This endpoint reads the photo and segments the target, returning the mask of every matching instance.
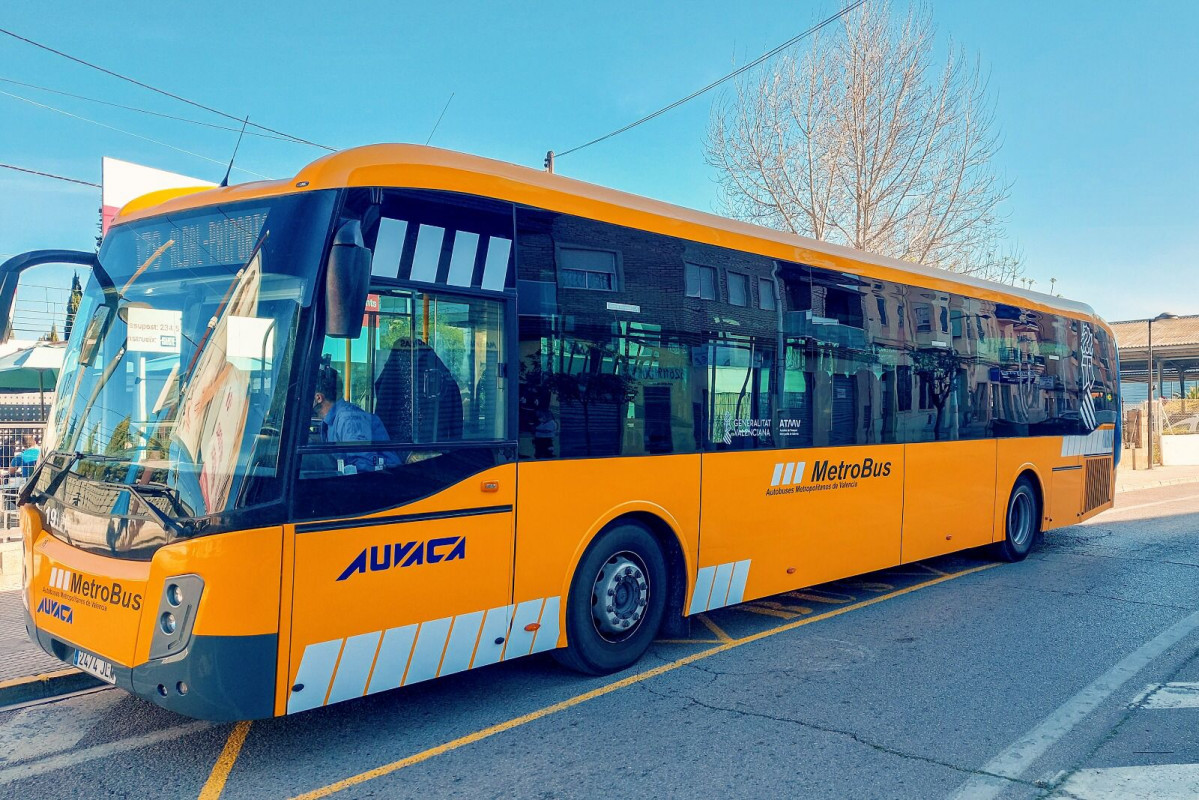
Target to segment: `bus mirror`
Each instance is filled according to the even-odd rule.
[[[361,222],[357,220],[348,220],[337,230],[328,260],[326,274],[326,337],[352,339],[360,336],[368,293],[371,262],[371,251],[363,245]]]
[[[32,268],[48,264],[64,264],[87,267],[95,271],[100,267],[94,253],[79,251],[51,250],[40,250],[24,253],[13,257],[0,264],[0,342],[7,342],[12,335],[12,320],[18,287],[23,273]]]

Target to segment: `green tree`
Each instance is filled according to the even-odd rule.
[[[73,326],[82,298],[81,284],[79,279],[78,272],[73,275],[71,290],[67,305],[66,316],[63,338],[69,340]]]

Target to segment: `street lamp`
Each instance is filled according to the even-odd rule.
[[[1156,317],[1148,321],[1148,354],[1147,358],[1148,376],[1148,469],[1152,469],[1154,465],[1154,371],[1152,333],[1152,323],[1177,318],[1174,314],[1163,312]]]

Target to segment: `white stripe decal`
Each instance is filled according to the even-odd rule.
[[[305,646],[295,682],[305,688],[290,695],[287,708],[289,714],[321,706],[327,695],[329,704],[457,672],[556,648],[560,632],[561,597],[529,599],[515,607],[511,605],[372,632]],[[540,622],[540,626],[529,632],[524,626]]]
[[[773,487],[780,486],[784,464],[778,462],[774,468],[771,485]]]
[[[368,694],[400,687],[414,643],[418,625],[411,624],[406,626],[389,629],[384,633],[367,690]]]
[[[480,239],[480,234],[460,230],[455,233],[447,278],[447,283],[451,285],[470,287],[472,282],[475,261]]]
[[[411,661],[402,685],[408,685],[435,677],[440,665],[453,617],[439,619],[421,623]]]
[[[560,630],[560,598],[555,596],[546,599],[540,620],[540,627],[535,635],[532,649],[533,653],[548,651],[557,648]]]
[[[795,466],[793,462],[786,464],[782,482],[785,486],[791,484],[793,474]]]
[[[485,260],[484,271],[481,288],[488,290],[500,291],[504,289],[506,282],[512,243],[510,239],[496,236],[489,237]]]
[[[471,667],[475,668],[499,662],[502,655],[510,620],[514,606],[509,605],[488,610],[483,625],[477,649]]]
[[[733,569],[733,563],[726,563],[718,566],[715,572],[711,596],[707,604],[707,609],[709,610],[725,606]]]
[[[689,609],[689,614],[701,613],[707,609],[708,600],[712,587],[712,582],[716,567],[705,567],[700,569],[697,574],[694,594]]]
[[[69,591],[72,574],[70,571],[60,569],[60,583],[59,588],[65,591]]]
[[[805,470],[806,470],[806,462],[799,462],[796,467],[794,478],[792,482],[794,484],[798,484],[802,483]]]
[[[438,675],[446,675],[465,670],[469,668],[485,613],[481,610],[457,616],[454,621],[444,657]]]
[[[750,560],[745,560],[734,563],[730,587],[728,595],[726,599],[726,605],[734,605],[742,602],[744,597],[744,592],[751,562]]]
[[[53,567],[52,569],[50,578],[47,584],[52,587],[57,588],[58,573],[59,571],[57,567]]]
[[[380,632],[376,631],[351,637],[346,640],[326,704],[332,703],[364,695],[368,679],[381,636]]]
[[[1063,436],[1061,453],[1062,457],[1091,455],[1103,455],[1112,454],[1114,447],[1114,429],[1107,428],[1093,431],[1086,435],[1073,435]]]
[[[525,626],[536,622],[540,619],[544,598],[522,601],[516,608],[507,643],[504,650],[503,660],[507,660],[521,656],[528,655],[531,651],[534,636],[534,632],[525,630]]]
[[[337,639],[306,646],[304,650],[294,684],[304,686],[299,692],[292,692],[288,702],[287,710],[289,714],[314,708],[322,705],[329,687],[343,640]]]

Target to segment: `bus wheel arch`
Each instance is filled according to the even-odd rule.
[[[589,674],[604,674],[626,668],[638,660],[656,637],[668,613],[681,615],[683,589],[679,590],[677,576],[685,576],[683,551],[673,530],[664,520],[649,512],[627,512],[614,517],[603,524],[595,534],[587,538],[570,574],[563,610],[567,648],[554,650],[554,657],[567,668]],[[611,597],[615,602],[610,604],[604,597]],[[631,624],[627,632],[620,628]]]

